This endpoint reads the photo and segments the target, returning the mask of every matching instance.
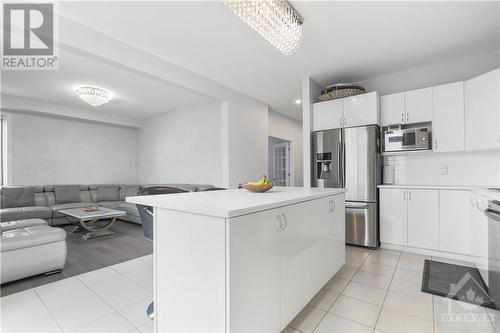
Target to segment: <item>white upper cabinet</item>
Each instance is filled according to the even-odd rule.
[[[381,114],[381,126],[386,126],[394,124],[404,124],[406,120],[405,113],[405,92],[381,96],[380,100]]]
[[[313,131],[350,127],[379,124],[378,92],[372,92],[354,96],[317,103],[313,104],[312,125]]]
[[[466,81],[465,86],[465,150],[470,151],[476,150],[499,149],[500,145],[500,69],[495,70]]]
[[[432,127],[433,143],[433,151],[438,152],[443,152],[464,151],[464,81],[459,82],[452,83],[433,87],[432,97],[433,101]]]
[[[405,120],[406,123],[412,123],[427,122],[432,121],[433,99],[432,100],[433,91],[432,87],[404,92],[405,94],[405,109],[406,113]]]
[[[439,250],[439,190],[409,189],[407,193],[408,205],[408,246],[421,248]]]
[[[439,242],[440,246],[440,250],[468,255],[470,251],[470,243],[469,218],[470,196],[469,191],[449,190],[439,190],[439,232],[440,238]],[[477,233],[477,228],[473,230]]]
[[[426,88],[399,93],[381,96],[381,125],[386,126],[394,124],[406,124],[432,121],[433,99],[432,101],[433,90],[431,86],[430,88]]]
[[[371,92],[341,99],[343,100],[344,127],[351,127],[378,124],[379,120],[378,95],[377,92]]]
[[[342,99],[336,99],[328,101],[316,103],[313,106],[313,115],[312,126],[314,131],[329,129],[342,128],[343,126],[343,106]]]

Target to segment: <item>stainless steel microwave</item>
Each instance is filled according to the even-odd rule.
[[[430,126],[423,126],[407,128],[403,128],[399,125],[397,126],[389,126],[383,129],[384,142],[384,152],[406,151],[417,150],[432,150],[432,132]]]

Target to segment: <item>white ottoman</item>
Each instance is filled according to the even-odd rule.
[[[48,222],[42,219],[38,218],[33,218],[35,219],[27,219],[14,221],[0,222],[0,229],[2,232],[12,230],[28,227],[40,225],[48,225]]]
[[[63,229],[55,228],[42,224],[38,221],[34,226],[24,227],[16,229],[6,230],[2,227],[0,250],[1,259],[0,280],[0,284],[31,276],[63,269],[66,261],[67,252],[66,241],[66,233]],[[22,225],[30,225],[30,223],[18,221]]]

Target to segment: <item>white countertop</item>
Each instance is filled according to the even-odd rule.
[[[470,190],[475,193],[486,197],[494,200],[500,201],[500,191],[496,191],[491,189],[487,187],[474,187],[470,189]]]
[[[442,189],[447,190],[445,189],[452,190],[469,190],[474,187],[478,187],[477,186],[455,185],[394,185],[384,184],[382,185],[378,185],[378,188],[392,188],[405,189],[403,188],[412,189],[438,189],[436,190]]]
[[[239,189],[219,191],[194,192],[174,194],[143,196],[127,197],[126,201],[132,203],[199,214],[228,218],[302,202],[343,193],[346,189],[336,188],[323,189],[313,188],[291,187],[275,187],[269,191],[264,193],[252,193],[244,189]]]
[[[496,191],[490,188],[499,188],[499,186],[477,185],[392,185],[386,184],[388,185],[379,185],[378,188],[410,189],[424,189],[447,190],[463,190],[470,191],[477,194],[496,200],[500,201],[500,191]]]

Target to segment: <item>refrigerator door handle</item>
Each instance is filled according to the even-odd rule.
[[[348,209],[369,209],[369,205],[367,204],[360,204],[346,203],[345,208]]]
[[[342,183],[342,187],[345,188],[346,188],[346,151],[345,142],[343,141],[341,142],[342,146],[342,178],[343,176]]]
[[[342,144],[341,140],[338,144],[338,164],[339,168],[338,173],[338,181],[339,187],[343,187],[343,172],[344,172],[342,164]]]

